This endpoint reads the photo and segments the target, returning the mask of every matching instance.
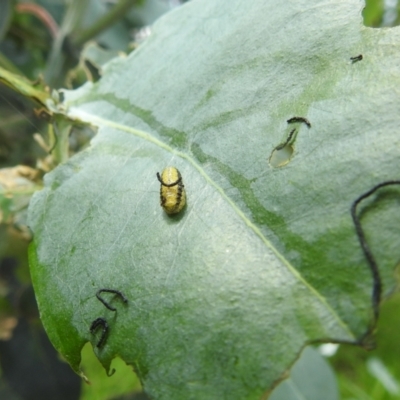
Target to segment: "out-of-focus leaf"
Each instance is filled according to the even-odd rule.
[[[100,47],[95,43],[91,41],[83,50],[81,56],[84,60],[88,60],[94,65],[100,68],[112,59],[116,57],[121,55],[121,52],[110,50],[106,50]]]
[[[363,12],[364,24],[367,26],[376,28],[381,26],[383,17],[384,7],[384,0],[366,0],[365,9],[364,7]]]
[[[153,24],[154,22],[164,14],[170,11],[174,7],[170,4],[173,2],[168,2],[161,0],[147,0],[140,3],[132,8],[127,17],[131,23],[138,27],[141,27]]]
[[[106,50],[97,45],[95,42],[89,42],[84,48],[80,56],[80,61],[76,68],[69,72],[69,76],[68,77],[71,87],[75,86],[77,81],[84,79],[82,83],[86,82],[87,80],[92,81],[96,81],[100,78],[102,71],[102,66],[117,56],[125,56],[124,53],[112,50]]]
[[[282,382],[279,385],[272,393],[269,399],[274,400],[339,400],[339,395],[338,388],[335,375],[332,369],[325,359],[320,355],[318,351],[310,347],[306,347],[290,371],[290,376]]]
[[[90,38],[98,40],[99,43],[109,49],[123,51],[128,48],[128,45],[131,39],[130,36],[130,28],[127,24],[123,23],[122,19],[113,23],[106,28],[95,38]],[[87,7],[87,11],[83,16],[81,24],[81,29],[87,29],[105,15],[107,15],[113,7],[115,7],[117,3],[112,3],[100,2],[96,0],[89,0]],[[136,0],[128,0],[133,4]],[[125,4],[127,0],[122,0]]]

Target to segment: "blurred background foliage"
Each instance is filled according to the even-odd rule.
[[[88,385],[63,362],[50,344],[41,325],[29,276],[27,249],[31,236],[26,223],[27,204],[33,192],[41,188],[43,175],[61,161],[52,151],[55,140],[54,127],[40,110],[34,100],[22,96],[6,86],[0,81],[0,398],[5,400],[46,399],[96,400],[117,399],[146,399],[131,368],[119,359],[114,360],[115,374],[109,379],[94,355],[89,343],[82,351],[84,373],[91,379]],[[95,81],[101,77],[102,66],[113,57],[122,57],[138,48],[151,33],[151,24],[163,14],[183,4],[185,0],[38,0],[34,1],[0,0],[0,67],[25,77],[47,90],[50,95],[52,89],[78,87],[88,80]],[[335,372],[327,364],[320,379],[333,380],[340,390],[339,398],[346,400],[379,400],[400,399],[400,347],[398,341],[400,329],[400,295],[396,294],[383,304],[377,331],[377,349],[368,352],[356,347],[343,345],[327,352],[323,350]],[[400,25],[400,0],[367,0],[363,13],[364,25],[378,29]],[[68,135],[68,157],[86,147],[94,133],[88,127],[75,127]],[[288,388],[296,385],[295,369],[285,388],[278,386],[272,398],[289,400]],[[295,365],[298,369],[311,371],[316,362],[314,353],[306,353]]]

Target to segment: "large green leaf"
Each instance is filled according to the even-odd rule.
[[[155,399],[259,399],[292,363],[306,342],[331,340],[366,344],[374,322],[371,296],[373,280],[356,235],[349,211],[353,200],[379,182],[398,177],[399,142],[400,38],[399,29],[375,30],[362,26],[361,1],[307,0],[286,3],[198,0],[166,15],[156,24],[152,37],[128,58],[109,62],[100,81],[66,93],[64,105],[69,116],[100,127],[92,146],[46,176],[46,188],[33,197],[30,207],[30,224],[34,233],[31,255],[32,275],[42,319],[52,341],[75,370],[79,369],[80,351],[85,342],[98,343],[100,333],[90,334],[91,322],[104,316],[110,327],[105,346],[95,351],[106,369],[115,355],[133,365],[149,395]],[[385,294],[394,286],[393,268],[398,259],[398,189],[389,186],[363,202],[362,225],[379,266]],[[159,206],[159,185],[155,172],[174,164],[182,173],[188,199],[186,208],[178,216],[168,217]],[[126,305],[116,296],[112,301],[118,312],[109,311],[94,296],[100,288],[118,289],[129,299]],[[284,142],[296,125],[297,133],[283,150],[293,154],[287,163],[279,162],[274,148]],[[305,116],[312,125],[286,123],[293,116]],[[363,53],[363,61],[351,62],[350,58]]]

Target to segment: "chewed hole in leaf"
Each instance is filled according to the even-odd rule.
[[[275,148],[272,152],[269,161],[269,163],[272,167],[277,168],[282,167],[288,164],[290,161],[293,155],[294,149],[292,145],[290,144],[286,144],[283,148],[277,149],[279,148]]]
[[[282,143],[275,147],[271,154],[269,161],[270,165],[275,168],[282,167],[288,164],[293,155],[294,149],[292,144],[295,139],[297,135],[297,129],[292,129],[288,135],[286,141]]]

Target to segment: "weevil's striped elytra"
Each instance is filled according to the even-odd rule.
[[[182,180],[182,177],[178,169],[174,167],[167,167],[162,171],[161,176],[157,171],[157,177],[161,184],[160,191],[160,203],[164,210],[168,214],[174,214],[178,213],[182,210],[186,203],[186,194]]]

